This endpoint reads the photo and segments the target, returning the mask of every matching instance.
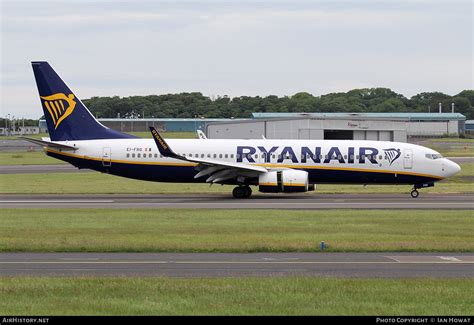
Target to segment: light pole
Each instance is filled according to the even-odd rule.
[[[6,127],[6,135],[9,136],[10,134],[9,130],[9,126],[10,114],[7,114]]]

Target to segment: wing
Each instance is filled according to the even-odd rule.
[[[199,163],[197,168],[199,172],[193,178],[201,178],[199,177],[209,176],[206,180],[206,182],[213,183],[220,183],[230,179],[242,177],[244,178],[249,177],[257,177],[259,174],[269,172],[265,167],[250,165],[210,159],[202,159],[182,156],[177,154],[173,151],[155,128],[149,127],[155,142],[161,154],[166,157],[190,162]]]

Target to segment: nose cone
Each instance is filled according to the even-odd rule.
[[[448,178],[455,175],[461,171],[461,167],[456,163],[450,160],[447,160],[445,167],[445,170]]]

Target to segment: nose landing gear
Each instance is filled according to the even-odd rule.
[[[414,184],[414,186],[410,194],[412,198],[418,198],[419,194],[418,189],[423,188],[429,187],[433,187],[434,185],[434,183],[432,182],[428,183],[418,184]]]
[[[411,194],[412,199],[413,198],[417,198],[419,195],[419,191],[417,189],[413,189],[410,194]]]
[[[232,193],[234,198],[248,198],[250,197],[252,193],[252,188],[251,190],[250,186],[237,186],[239,187],[235,187]]]

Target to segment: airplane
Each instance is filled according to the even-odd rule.
[[[34,61],[32,66],[50,138],[35,139],[23,138],[33,143],[43,146],[47,155],[67,162],[79,168],[86,168],[113,175],[147,181],[185,183],[204,183],[236,186],[231,193],[236,198],[249,198],[252,194],[252,186],[258,186],[259,191],[265,193],[290,193],[314,191],[316,184],[363,184],[412,185],[411,195],[414,199],[419,196],[419,189],[434,186],[434,183],[457,174],[461,167],[434,150],[414,144],[382,141],[338,140],[313,140],[239,139],[205,139],[200,135],[200,139],[164,139],[156,128],[150,127],[151,139],[141,138],[111,129],[98,122],[83,103],[70,89],[47,62]]]

